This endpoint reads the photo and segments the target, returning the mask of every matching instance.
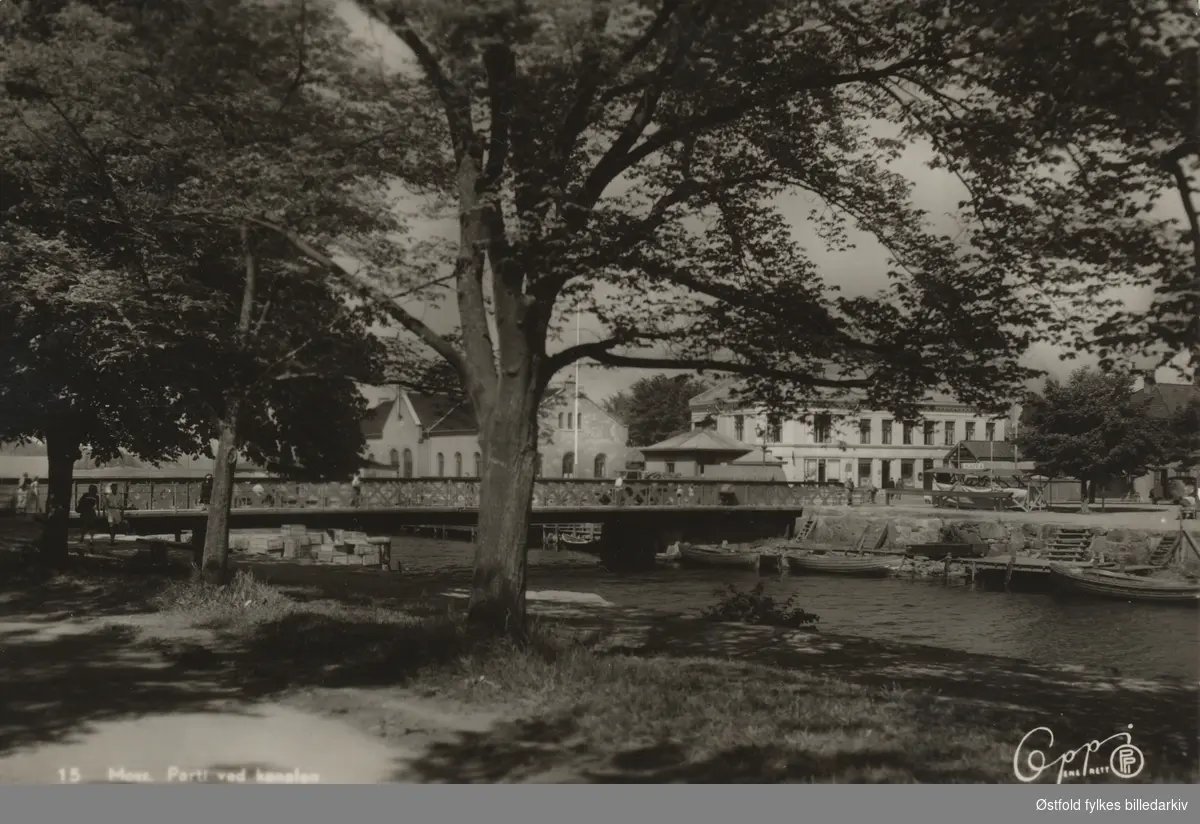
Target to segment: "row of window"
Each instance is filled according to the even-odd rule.
[[[862,486],[873,479],[873,459],[862,459],[844,462],[837,459],[810,459],[804,460],[803,473],[804,480],[823,483],[843,481],[847,478],[855,479],[858,485]],[[916,474],[916,459],[900,459],[899,476],[892,476],[893,462],[888,459],[881,459],[882,466],[881,481],[884,485],[907,486],[914,486]],[[922,471],[928,472],[934,469],[934,459],[922,459]]]
[[[831,443],[833,438],[833,417],[828,413],[815,415],[812,429],[814,443]],[[765,435],[766,441],[772,443],[782,443],[782,422],[770,417],[765,432],[760,431],[759,435]],[[943,442],[945,446],[953,446],[958,443],[956,421],[944,421]],[[923,421],[923,445],[936,446],[936,421]],[[861,419],[859,423],[859,444],[872,444],[872,428],[870,419]],[[881,428],[881,444],[893,444],[893,420],[884,419]],[[904,422],[902,428],[902,444],[911,446],[914,442],[915,423]],[[740,441],[745,441],[745,416],[737,414],[734,418],[734,437]],[[969,420],[965,425],[964,440],[974,441],[977,431],[975,422]],[[988,421],[985,425],[985,441],[996,440],[996,424]]]
[[[414,474],[413,452],[406,448],[402,453],[396,449],[390,450],[390,464],[394,467],[402,469],[402,477],[411,478]],[[575,456],[573,452],[568,452],[563,455],[561,466],[562,477],[573,477],[575,473]],[[593,477],[602,478],[606,476],[606,454],[600,453],[595,456],[593,463]],[[435,457],[437,477],[446,477],[445,453],[438,452]],[[452,477],[464,477],[463,454],[455,452],[454,457],[454,472]],[[481,477],[481,453],[474,452],[474,477]],[[537,453],[535,469],[537,476],[543,476],[542,455]]]
[[[569,430],[582,429],[582,417],[583,413],[579,412],[577,417],[575,413],[567,413],[559,412],[557,416],[557,428]]]

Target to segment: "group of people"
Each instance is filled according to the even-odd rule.
[[[28,474],[24,473],[18,485],[15,497],[15,504],[14,509],[16,513],[32,515],[41,512],[40,489],[40,480],[36,477],[31,478]]]
[[[96,485],[90,485],[85,493],[81,495],[76,505],[76,511],[80,517],[81,539],[86,538],[89,544],[93,543],[95,533],[105,524],[110,537],[110,543],[115,544],[116,533],[124,521],[124,507],[123,496],[119,493],[117,483],[110,483],[102,495]]]

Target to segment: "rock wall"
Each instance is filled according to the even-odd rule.
[[[810,541],[853,546],[868,527],[881,528],[890,520],[891,528],[887,545],[892,548],[919,543],[981,543],[989,545],[989,556],[1007,556],[1014,552],[1024,556],[1040,557],[1058,529],[1085,529],[1093,535],[1092,551],[1113,559],[1121,557],[1130,564],[1142,564],[1160,541],[1173,541],[1179,529],[1155,530],[1097,526],[1083,527],[1067,523],[991,520],[975,517],[957,519],[951,518],[900,515],[889,517],[863,513],[850,513],[843,509],[813,510],[816,523]],[[1200,558],[1185,545],[1182,558],[1187,569],[1200,569]],[[799,518],[797,528],[805,519]]]

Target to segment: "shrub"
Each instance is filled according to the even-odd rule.
[[[240,570],[227,587],[208,584],[199,579],[170,582],[153,600],[153,604],[159,611],[183,616],[192,624],[213,627],[223,627],[238,623],[254,623],[277,620],[293,611],[295,603],[282,591],[257,579],[248,571]]]
[[[798,628],[811,626],[820,621],[819,616],[805,611],[796,604],[796,594],[781,603],[771,596],[764,594],[764,585],[760,582],[749,592],[740,591],[735,585],[729,584],[725,590],[716,590],[714,594],[721,598],[718,603],[705,609],[702,614],[707,620]]]

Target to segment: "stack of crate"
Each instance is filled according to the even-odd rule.
[[[321,546],[323,542],[321,533],[309,533],[305,525],[284,525],[281,529],[281,543],[282,557],[286,559],[312,559],[314,551],[313,546]]]

